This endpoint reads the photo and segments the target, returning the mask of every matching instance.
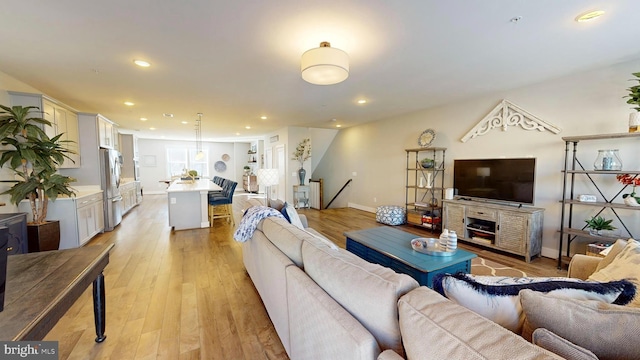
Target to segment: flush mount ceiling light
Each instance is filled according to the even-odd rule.
[[[345,80],[349,75],[349,58],[346,52],[336,48],[332,48],[329,42],[321,42],[319,48],[314,48],[303,53],[301,60],[301,68],[302,78],[309,83],[319,85],[330,85],[339,83]]]
[[[144,67],[149,67],[152,65],[148,62],[143,60],[135,60],[133,61],[137,66]]]
[[[605,12],[601,10],[594,10],[596,11],[591,11],[581,14],[574,19],[578,22],[587,22],[595,19],[603,15]]]
[[[133,106],[136,104],[130,101],[126,101],[125,100],[124,105],[129,106]]]

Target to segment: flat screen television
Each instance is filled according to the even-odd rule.
[[[457,196],[471,198],[534,205],[535,171],[536,163],[535,158],[498,158],[494,159],[454,159],[454,187],[457,191]]]

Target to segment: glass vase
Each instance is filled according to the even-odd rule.
[[[620,171],[622,168],[622,163],[619,156],[619,149],[605,149],[603,150],[598,150],[598,155],[594,163],[594,169],[604,171]]]

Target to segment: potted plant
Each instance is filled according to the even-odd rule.
[[[629,99],[626,102],[626,103],[634,106],[635,112],[630,113],[629,118],[629,131],[631,132],[638,131],[638,127],[640,126],[640,72],[632,73],[632,75],[636,77],[635,79],[630,79],[630,81],[637,81],[639,84],[632,86],[627,89],[630,94],[624,97]]]
[[[300,167],[298,171],[299,181],[300,181],[300,185],[304,185],[305,175],[306,177],[306,171],[303,167],[305,161],[311,157],[311,143],[309,138],[305,138],[297,145],[296,149],[293,153],[292,160],[296,160],[300,163]]]
[[[587,223],[587,228],[590,229],[589,232],[592,235],[603,235],[603,231],[609,231],[614,230],[617,228],[611,225],[613,220],[607,220],[601,216],[598,216],[584,221]]]
[[[640,185],[640,177],[634,176],[627,174],[619,174],[615,176],[619,182],[625,185],[632,185],[632,192],[628,194],[623,194],[622,197],[625,204],[629,206],[640,206],[640,197],[637,196],[636,191],[636,186]]]
[[[17,206],[24,198],[29,200],[32,216],[32,220],[28,224],[28,233],[29,251],[57,250],[60,240],[59,221],[46,221],[49,198],[53,201],[60,195],[72,196],[76,195],[69,185],[76,179],[56,173],[65,158],[74,161],[67,155],[74,152],[62,146],[68,140],[61,140],[62,133],[50,138],[41,127],[52,125],[48,120],[37,117],[30,117],[29,112],[34,111],[40,111],[38,107],[30,106],[26,107],[18,106],[9,107],[0,105],[0,144],[5,147],[0,152],[0,166],[8,165],[15,173],[15,184],[9,189],[1,193],[10,195],[10,202]],[[40,239],[39,235],[47,235],[53,238]]]

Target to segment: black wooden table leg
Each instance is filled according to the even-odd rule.
[[[103,342],[106,338],[105,332],[106,320],[105,286],[104,280],[104,276],[101,272],[93,282],[93,293],[94,315],[96,334],[97,336],[95,340],[98,344],[99,343]]]

